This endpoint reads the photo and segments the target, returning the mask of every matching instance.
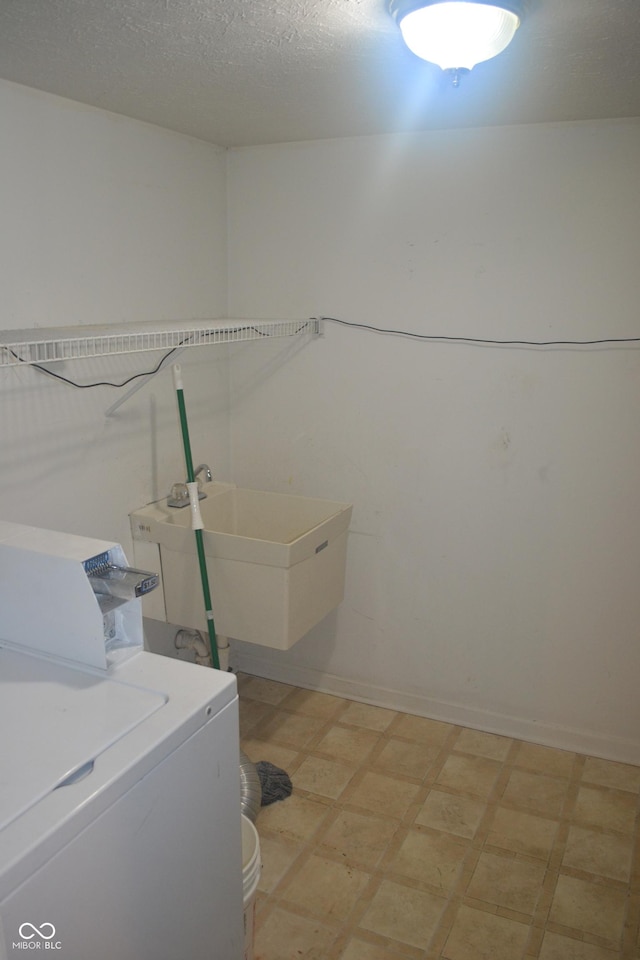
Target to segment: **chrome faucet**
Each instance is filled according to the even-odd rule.
[[[198,480],[197,479],[200,473],[204,473],[205,482],[212,482],[213,479],[211,470],[207,464],[204,463],[199,465],[196,469],[194,473],[194,480]]]
[[[183,508],[189,505],[189,495],[186,483],[179,482],[173,485],[167,501],[167,506],[175,508]],[[198,466],[194,472],[194,480],[198,482],[200,488],[200,483],[199,476],[203,473],[205,482],[212,482],[213,479],[211,470],[207,464],[203,463]],[[197,497],[201,500],[206,498],[207,494],[200,489]]]

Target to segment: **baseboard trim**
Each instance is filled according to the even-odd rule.
[[[236,649],[233,656],[233,670],[369,704],[522,740],[614,761],[640,765],[640,741],[600,735],[596,732],[578,730],[529,719],[512,716],[379,686],[334,675],[317,670],[285,663],[275,664],[271,660]]]

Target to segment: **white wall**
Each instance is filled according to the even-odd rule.
[[[346,598],[340,608],[286,654],[238,643],[236,662],[254,672],[551,744],[640,763],[640,501],[640,348],[535,349],[420,342],[326,324],[324,337],[296,351],[274,342],[261,351],[236,348],[232,366],[232,473],[238,483],[354,502]],[[442,132],[415,137],[370,138],[240,149],[229,153],[229,316],[290,318],[326,314],[350,321],[431,334],[488,338],[569,339],[639,336],[640,123],[627,121]]]
[[[234,347],[230,398],[226,350],[200,350],[182,355],[195,458],[209,460],[218,477],[252,485],[353,501],[346,603],[286,655],[238,644],[237,662],[260,673],[517,735],[639,762],[638,645],[640,563],[638,349],[521,350],[410,341],[327,324],[324,338],[310,343],[279,341]],[[320,313],[414,331],[472,336],[565,339],[638,334],[640,198],[636,186],[640,141],[638,122],[546,126],[288,145],[233,151],[229,157],[229,306],[226,302],[225,153],[215,147],[8,83],[0,83],[2,328],[223,316],[302,317]],[[162,494],[184,470],[174,399],[167,374],[150,383],[111,419],[103,414],[119,393],[106,387],[82,391],[50,381],[24,366],[0,369],[0,517],[129,542],[128,511]],[[53,368],[81,382],[122,378],[150,366],[156,355],[68,363]]]
[[[225,200],[225,155],[222,149],[150,126],[2,81],[0,91],[2,228],[0,232],[1,328],[151,321],[224,316],[226,311]],[[170,484],[185,474],[178,420],[170,373],[161,374],[109,419],[103,413],[121,394],[108,386],[82,391],[54,381],[25,366],[0,369],[0,518],[115,540],[130,548],[128,511],[165,494]],[[182,359],[194,458],[205,460],[225,474],[229,464],[227,348],[184,352]],[[53,370],[78,381],[119,380],[157,364],[161,354],[145,354],[51,365]]]

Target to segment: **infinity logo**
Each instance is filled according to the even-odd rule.
[[[55,935],[56,931],[53,924],[46,922],[42,924],[40,928],[29,922],[21,923],[18,933],[23,940],[30,940],[37,934],[42,940],[51,940]],[[30,933],[24,932],[30,928],[32,932]],[[50,930],[50,933],[45,932],[46,929]]]

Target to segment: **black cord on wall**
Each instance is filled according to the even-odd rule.
[[[388,335],[394,335],[416,339],[430,341],[459,342],[498,345],[525,346],[581,346],[640,342],[640,337],[610,338],[587,340],[559,340],[539,341],[478,338],[431,334],[423,334],[391,328],[386,328],[343,320],[334,317],[322,316],[312,319],[317,319]]]
[[[388,328],[345,320],[334,317],[321,316],[312,318],[302,323],[296,333],[302,332],[310,323],[319,320],[378,333],[425,341],[480,344],[504,346],[521,346],[540,347],[571,346],[580,347],[613,344],[640,343],[640,337],[606,338],[586,340],[513,340],[466,337],[432,334],[422,334],[395,328]],[[178,349],[188,343],[191,338],[187,337],[175,347],[169,350],[151,370],[136,373],[119,383],[104,381],[82,384],[54,372],[38,364],[30,363],[31,367],[46,375],[78,389],[87,389],[103,386],[121,389],[138,378],[152,376],[160,370],[168,358]],[[233,333],[240,333],[246,330],[250,330],[264,337],[273,336],[252,326],[243,326],[231,331]],[[29,363],[11,350],[12,356],[24,363]]]

